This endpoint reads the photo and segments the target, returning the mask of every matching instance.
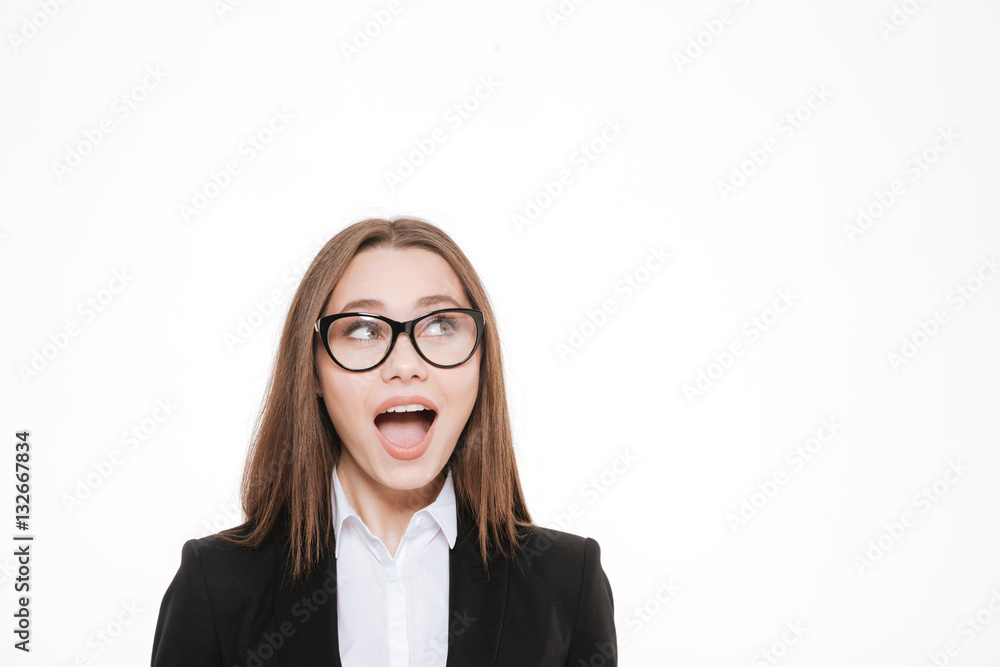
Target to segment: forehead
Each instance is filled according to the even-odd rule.
[[[380,314],[404,316],[418,310],[452,307],[470,307],[462,285],[457,275],[445,259],[436,253],[419,248],[399,249],[378,248],[365,250],[354,257],[333,291],[327,312],[344,312],[348,310],[372,311]],[[377,301],[382,304],[366,303],[362,308],[345,308],[358,300]],[[449,297],[454,303],[441,299],[431,307],[426,297],[435,296]]]

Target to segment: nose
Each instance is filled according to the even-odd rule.
[[[408,334],[400,333],[391,353],[381,367],[383,379],[388,380],[398,377],[405,380],[413,378],[423,379],[427,377],[428,365],[417,352]]]

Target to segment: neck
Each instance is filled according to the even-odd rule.
[[[394,557],[399,543],[414,513],[432,503],[437,497],[447,477],[444,469],[425,486],[415,489],[396,489],[385,486],[367,474],[344,448],[336,469],[337,477],[346,497],[371,532],[383,542],[391,556]]]

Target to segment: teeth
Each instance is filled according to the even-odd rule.
[[[421,404],[412,404],[408,405],[404,405],[394,406],[389,408],[384,412],[409,412],[426,410],[430,409]]]

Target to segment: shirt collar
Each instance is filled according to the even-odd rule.
[[[454,547],[457,535],[457,523],[455,494],[451,470],[449,469],[443,486],[435,500],[427,506],[415,512],[414,516],[425,514],[430,516],[438,525],[443,532],[448,542],[450,549]],[[332,501],[332,516],[335,535],[335,557],[338,557],[343,523],[352,515],[363,526],[367,527],[347,498],[344,492],[334,467],[332,475],[333,496]]]

